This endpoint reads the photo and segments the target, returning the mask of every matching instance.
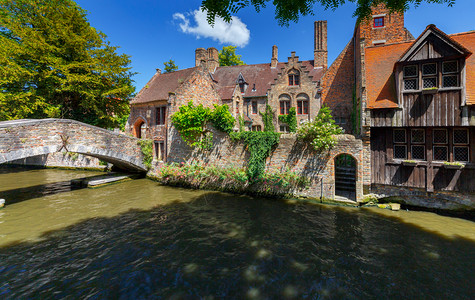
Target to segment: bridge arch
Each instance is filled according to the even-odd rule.
[[[43,155],[62,151],[83,154],[89,156],[95,157],[113,164],[119,168],[134,171],[146,171],[147,169],[143,163],[143,156],[140,147],[137,143],[137,139],[126,135],[117,133],[73,120],[57,119],[44,119],[42,120],[18,120],[14,121],[0,122],[0,164],[33,156]]]

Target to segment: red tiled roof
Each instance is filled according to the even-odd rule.
[[[175,91],[191,74],[196,68],[196,67],[193,68],[185,69],[173,72],[160,74],[160,75],[155,74],[152,78],[147,84],[130,103],[135,104],[151,102],[159,100],[168,100],[168,94]]]
[[[467,105],[475,105],[475,55],[473,54],[466,59],[466,101]],[[475,50],[475,30],[470,32],[462,33],[457,34],[449,35],[452,39],[456,41],[473,53]]]
[[[397,97],[395,87],[395,83],[393,73],[394,66],[397,61],[406,50],[411,46],[413,42],[406,42],[401,43],[365,48],[366,83],[367,97],[368,108],[372,109],[377,108],[394,108],[398,107]]]

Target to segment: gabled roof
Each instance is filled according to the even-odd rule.
[[[472,52],[437,28],[435,25],[432,24],[427,26],[423,32],[414,42],[412,46],[408,48],[398,61],[399,62],[418,60],[441,57],[460,55],[469,56]],[[432,57],[429,57],[429,52],[431,52]]]
[[[135,104],[151,102],[161,100],[168,100],[168,94],[175,91],[198,67],[193,68],[185,69],[168,73],[158,74],[157,72],[152,78],[130,103]]]
[[[218,67],[212,75],[217,87],[218,92],[222,100],[231,99],[232,96],[237,83],[238,78],[242,77],[248,85],[243,97],[266,97],[268,91],[274,83],[282,69],[285,68],[286,63],[283,62],[278,63],[276,68],[271,68],[269,64],[259,64],[234,66]],[[307,75],[312,77],[312,81],[316,82],[322,77],[324,70],[321,68],[314,69],[313,65],[313,61],[302,61],[303,71],[309,71]]]
[[[393,74],[396,63],[410,60],[424,46],[425,38],[431,38],[430,34],[433,34],[432,38],[438,38],[448,45],[460,55],[465,55],[466,59],[466,103],[469,105],[475,105],[475,55],[470,55],[475,49],[475,31],[448,35],[444,33],[433,25],[429,25],[416,41],[370,47],[365,49],[366,85],[368,109],[396,108],[398,105],[394,76]]]

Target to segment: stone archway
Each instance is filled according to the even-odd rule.
[[[133,129],[133,134],[135,137],[140,139],[141,138],[144,136],[146,123],[145,122],[142,118],[138,118],[134,124]]]
[[[335,178],[335,197],[341,197],[346,198],[353,201],[356,201],[356,192],[357,170],[357,161],[354,157],[349,154],[339,154],[334,158]]]

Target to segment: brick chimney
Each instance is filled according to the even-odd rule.
[[[217,49],[213,47],[211,47],[207,49],[208,55],[208,64],[207,64],[209,72],[214,73],[215,70],[218,66],[219,68],[219,53]]]
[[[161,69],[157,68],[156,69],[156,75],[161,75]]]
[[[273,45],[272,48],[272,53],[271,64],[271,68],[275,68],[277,67],[278,59],[278,49],[276,45]]]
[[[207,54],[207,50],[203,48],[197,48],[195,51],[195,66],[199,66],[201,65],[206,66],[207,59],[208,55]]]
[[[328,55],[327,46],[327,20],[323,21],[314,21],[315,34],[314,41],[314,68],[321,67],[327,70],[327,59]]]

